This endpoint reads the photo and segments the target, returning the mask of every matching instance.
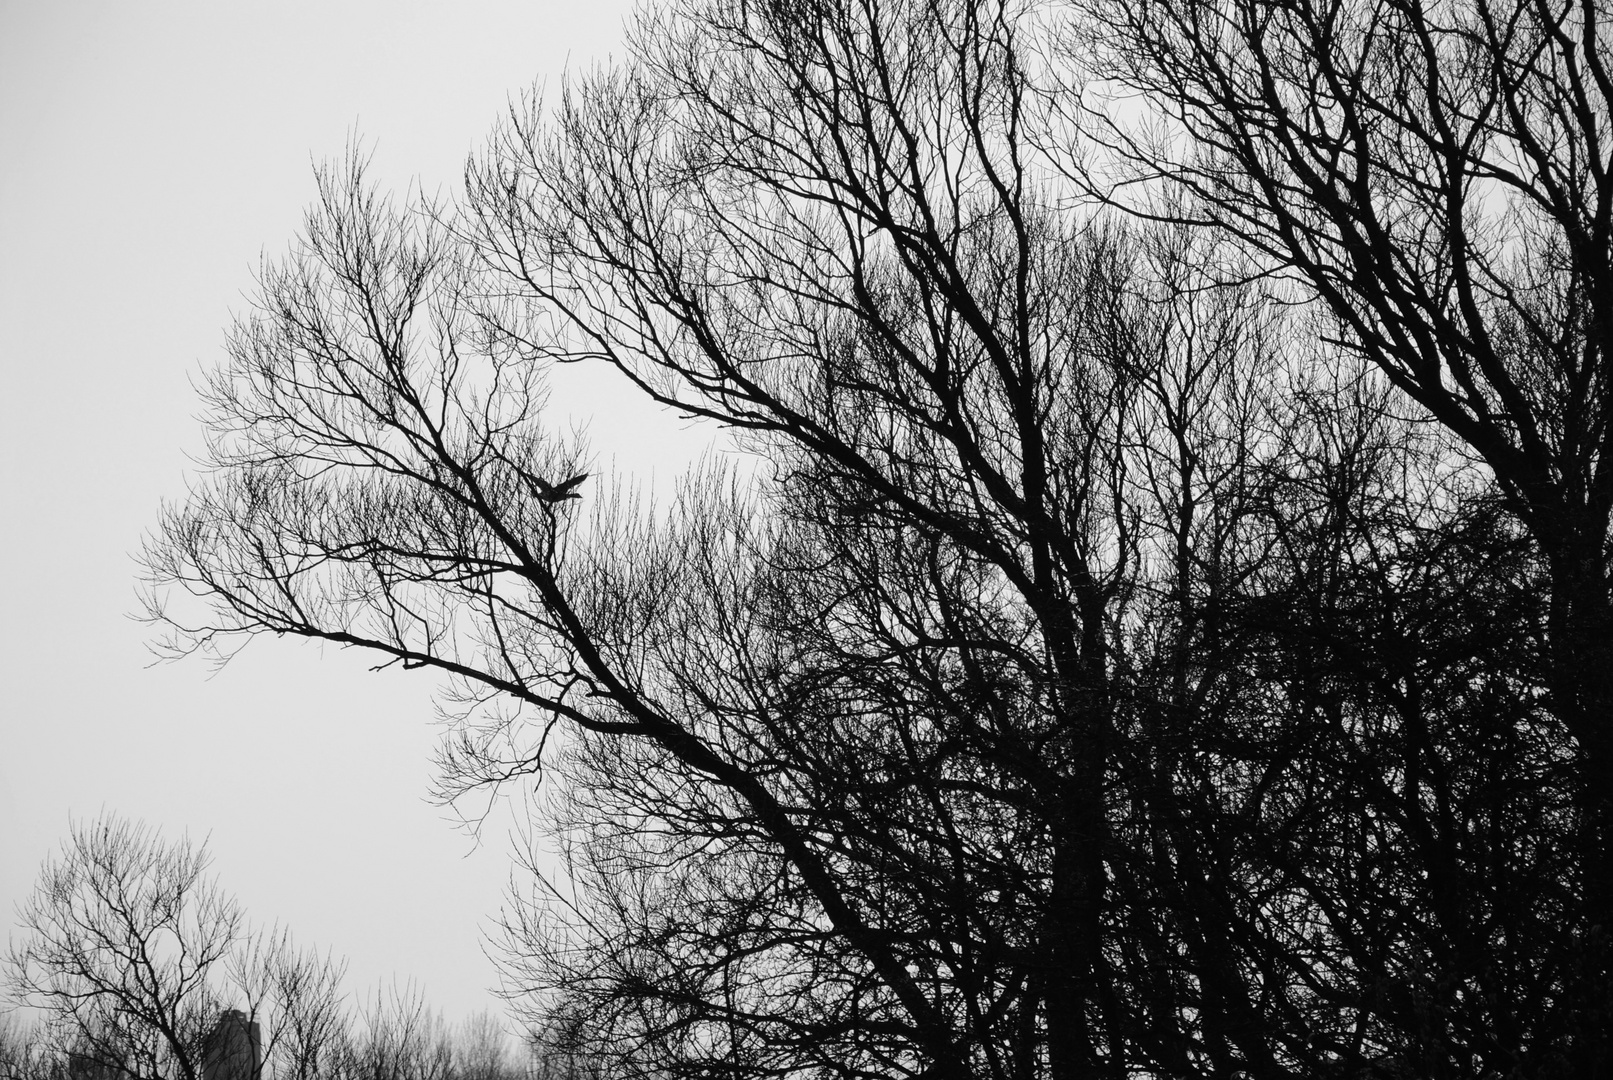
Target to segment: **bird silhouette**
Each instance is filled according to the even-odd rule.
[[[575,475],[557,484],[551,484],[539,478],[531,477],[537,488],[536,497],[540,502],[553,503],[571,499],[580,499],[581,495],[575,489],[590,475],[585,472]]]

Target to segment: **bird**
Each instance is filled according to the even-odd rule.
[[[575,489],[588,477],[589,473],[583,472],[575,475],[557,484],[551,484],[539,478],[531,478],[537,489],[536,496],[539,501],[546,503],[555,503],[566,500],[582,498]]]

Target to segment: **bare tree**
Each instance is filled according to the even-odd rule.
[[[555,1061],[611,1076],[943,1077],[1480,1075],[1532,1067],[1564,1025],[1574,883],[1562,858],[1564,720],[1541,706],[1539,564],[1495,509],[1498,489],[1441,431],[1397,415],[1385,379],[1256,279],[1266,267],[1244,247],[1185,229],[1121,226],[1081,204],[1047,96],[1060,82],[1039,42],[1047,9],[1013,3],[717,2],[647,13],[626,67],[573,84],[554,118],[518,108],[475,166],[459,208],[400,208],[373,192],[359,163],[320,174],[320,198],[289,257],[271,265],[208,390],[213,468],[147,549],[155,606],[177,654],[282,633],[369,649],[383,666],[436,671],[461,722],[444,754],[448,792],[542,776],[539,818],[567,876],[535,884],[507,913],[506,973]],[[727,429],[756,470],[704,469],[657,511],[616,496],[543,416],[549,364],[606,362],[654,401]]]
[[[460,1080],[502,1080],[516,1072],[502,1021],[488,1010],[473,1015],[462,1022],[454,1037],[454,1074]]]
[[[52,1052],[47,1039],[37,1024],[25,1022],[16,1011],[7,1011],[0,1015],[0,1080],[66,1080],[66,1066],[60,1057]]]
[[[1302,285],[1332,313],[1339,341],[1371,362],[1485,462],[1549,568],[1550,706],[1577,746],[1584,947],[1592,958],[1581,1004],[1581,1070],[1612,1069],[1607,969],[1613,902],[1613,617],[1607,568],[1612,492],[1608,327],[1613,324],[1613,182],[1606,145],[1613,86],[1605,5],[1527,0],[1346,0],[1108,3],[1078,3],[1074,42],[1093,73],[1143,97],[1148,124],[1124,105],[1105,112],[1099,83],[1088,92],[1083,128],[1110,151],[1087,159],[1106,194],[1140,212],[1159,215],[1161,207],[1133,194],[1162,179],[1177,190],[1178,214],[1236,233],[1271,269]]]
[[[412,983],[378,988],[362,1013],[362,1029],[351,1047],[349,1069],[362,1080],[448,1080],[455,1076],[455,1051],[451,1030],[440,1013],[430,1008],[418,986]]]
[[[323,1080],[336,1075],[348,1038],[349,1022],[342,983],[347,963],[309,949],[299,949],[285,929],[253,934],[232,956],[227,974],[232,991],[240,996],[248,1016],[260,1021],[270,1034],[263,1048],[265,1068],[278,1080]]]
[[[61,854],[48,860],[20,916],[25,935],[8,956],[9,977],[18,996],[46,1012],[51,1024],[74,1052],[102,1066],[146,1080],[176,1076],[194,1080],[201,1075],[203,1042],[220,1004],[213,981],[246,931],[240,907],[206,874],[208,860],[203,849],[186,839],[170,845],[148,828],[112,816],[74,826]]]
[[[206,848],[185,838],[171,842],[147,827],[110,814],[91,822],[74,824],[60,854],[46,861],[33,893],[21,908],[22,939],[12,944],[6,963],[10,993],[44,1014],[52,1051],[109,1075],[149,1080],[196,1080],[203,1075],[209,1037],[222,1009],[233,1006],[271,1030],[265,1052],[271,1059],[284,1059],[285,1074],[303,1080],[317,1073],[318,1054],[336,1028],[342,966],[325,957],[296,949],[286,932],[253,932],[240,907],[209,874]]]

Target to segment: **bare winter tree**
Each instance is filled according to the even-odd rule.
[[[66,1065],[59,1055],[52,1053],[45,1036],[38,1024],[25,1022],[14,1010],[0,1014],[0,1080],[66,1080]]]
[[[348,1069],[361,1080],[449,1080],[456,1076],[454,1035],[440,1013],[430,1008],[417,985],[411,983],[378,989],[364,1010],[359,1032],[349,1051]]]
[[[1486,464],[1546,564],[1549,586],[1549,707],[1572,734],[1577,758],[1581,908],[1576,920],[1588,960],[1576,999],[1575,1069],[1583,1076],[1613,1071],[1608,973],[1613,897],[1613,615],[1607,561],[1613,486],[1609,416],[1609,326],[1613,324],[1613,184],[1607,146],[1613,91],[1606,5],[1528,0],[1344,0],[1106,3],[1078,3],[1073,42],[1101,82],[1089,89],[1084,127],[1109,153],[1092,153],[1087,162],[1113,198],[1150,215],[1162,208],[1132,194],[1166,181],[1189,216],[1240,236],[1266,267],[1299,283],[1332,313],[1343,346],[1370,361]],[[1124,88],[1106,110],[1101,86]],[[1140,91],[1142,109],[1117,103]]]
[[[9,978],[19,997],[45,1011],[59,1039],[95,1064],[145,1079],[178,1075],[190,1080],[200,1077],[204,1040],[220,1004],[214,982],[246,931],[241,911],[208,876],[205,851],[186,840],[170,845],[141,825],[111,817],[74,826],[61,854],[47,862],[20,918],[25,936],[8,954]]]
[[[455,1034],[454,1045],[454,1071],[459,1080],[501,1080],[515,1072],[515,1063],[501,1019],[490,1012],[484,1011],[473,1015],[462,1022]]]
[[[272,1031],[266,1053],[289,1058],[288,1075],[311,1076],[305,1067],[332,1026],[342,968],[328,959],[296,950],[284,932],[252,932],[240,907],[209,874],[206,848],[185,838],[171,843],[143,825],[107,814],[92,822],[75,824],[60,854],[46,862],[34,891],[19,911],[23,936],[12,944],[6,963],[10,994],[44,1014],[49,1049],[88,1066],[141,1080],[195,1080],[202,1076],[208,1038],[223,1007],[240,1008]]]
[[[1045,42],[1049,9],[1012,3],[717,2],[647,13],[626,67],[573,84],[555,117],[517,109],[476,164],[459,208],[399,208],[373,192],[358,165],[325,174],[299,243],[264,279],[208,389],[213,468],[147,549],[155,607],[179,653],[284,633],[370,650],[383,665],[437,671],[462,722],[444,756],[448,791],[545,776],[538,814],[561,867],[507,912],[506,969],[555,1061],[597,1076],[937,1077],[1491,1075],[1550,1067],[1552,1040],[1578,1037],[1574,860],[1558,856],[1582,793],[1561,779],[1575,722],[1544,696],[1561,610],[1532,603],[1554,570],[1496,508],[1518,504],[1440,428],[1398,415],[1387,382],[1406,383],[1318,316],[1254,284],[1272,254],[1182,227],[1120,226],[1081,200],[1052,95],[1070,74]],[[651,400],[726,429],[755,468],[709,467],[654,510],[612,491],[543,415],[549,364],[608,363]]]
[[[264,1045],[265,1069],[277,1080],[320,1080],[337,1075],[348,1040],[349,1021],[342,984],[346,962],[296,946],[286,930],[254,934],[237,949],[227,973],[233,990],[241,999],[249,1016],[259,1019],[269,1035]]]

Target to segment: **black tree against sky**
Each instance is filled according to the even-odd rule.
[[[1524,415],[1480,386],[1460,338],[1431,323],[1424,344],[1473,384],[1445,408],[1418,379],[1423,354],[1384,352],[1382,326],[1449,315],[1386,290],[1370,265],[1272,281],[1288,225],[1218,235],[1200,227],[1290,181],[1266,177],[1258,118],[1214,114],[1253,147],[1249,164],[1214,148],[1155,169],[1153,223],[1107,214],[1090,197],[1094,153],[1147,149],[1092,124],[1067,87],[1096,60],[1140,82],[1196,134],[1191,68],[1147,35],[1174,25],[1154,13],[1095,36],[1068,10],[1012,3],[685,3],[643,17],[626,66],[572,83],[553,117],[517,109],[473,166],[456,207],[398,209],[367,187],[358,164],[326,175],[298,247],[271,268],[209,391],[215,471],[165,521],[147,556],[157,587],[195,592],[212,615],[166,609],[179,652],[268,631],[334,641],[445,675],[462,722],[444,757],[448,790],[548,775],[543,821],[571,873],[508,913],[507,973],[549,1035],[621,1075],[1055,1076],[1540,1075],[1605,1068],[1597,804],[1581,782],[1596,757],[1590,690],[1565,688],[1565,650],[1600,642],[1529,499],[1471,425],[1518,430]],[[655,513],[590,477],[551,497],[586,468],[584,449],[545,426],[545,369],[569,361],[611,364],[648,397],[727,429],[754,467],[707,466]],[[1500,370],[1520,380],[1540,431],[1577,424],[1572,371],[1599,388],[1603,363],[1571,286],[1506,279],[1497,254],[1476,317],[1514,319]],[[1449,61],[1386,6],[1333,4],[1325,26],[1364,23],[1442,71]],[[1434,199],[1415,177],[1392,222],[1444,251]],[[1304,71],[1302,54],[1260,29],[1240,47]],[[1314,229],[1351,228],[1324,204],[1304,204]],[[1304,15],[1249,1],[1255,25]],[[1198,28],[1222,9],[1181,5],[1182,27]],[[1435,255],[1415,287],[1444,290]]]

